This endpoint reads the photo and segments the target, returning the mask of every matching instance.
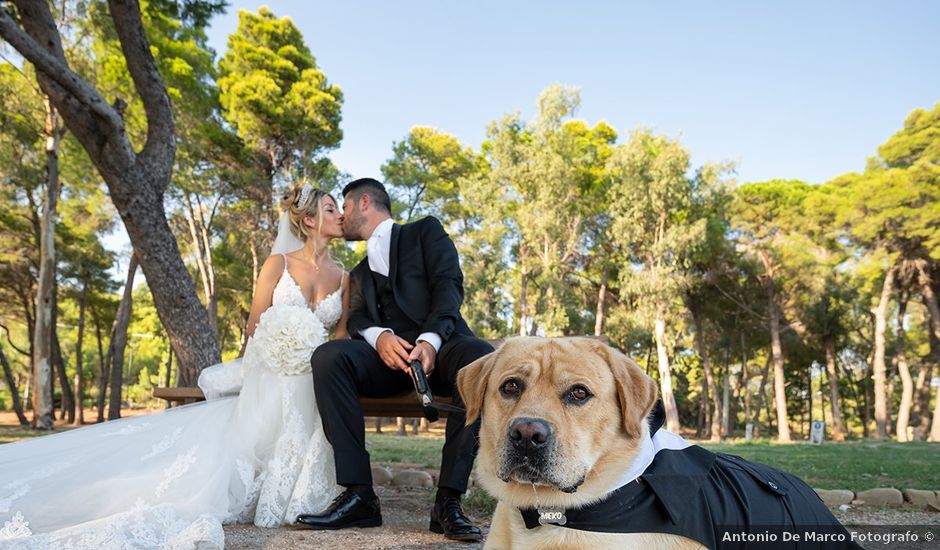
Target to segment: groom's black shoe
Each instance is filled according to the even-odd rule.
[[[317,530],[333,530],[351,527],[377,527],[383,525],[378,497],[373,494],[367,497],[361,496],[352,490],[348,488],[334,500],[326,511],[321,514],[301,514],[296,519],[296,525]]]
[[[432,509],[429,528],[432,532],[444,534],[448,539],[470,542],[476,542],[482,540],[482,533],[479,527],[473,524],[462,511],[459,497],[449,496],[438,496]]]

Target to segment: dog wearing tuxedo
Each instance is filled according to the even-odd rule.
[[[382,520],[378,498],[373,491],[369,455],[365,449],[364,422],[358,397],[381,398],[402,395],[413,388],[409,364],[418,359],[425,368],[433,394],[453,396],[455,406],[464,406],[455,386],[459,370],[494,350],[486,341],[475,338],[459,312],[463,297],[463,278],[454,244],[438,220],[432,217],[402,225],[392,223],[390,199],[381,182],[367,178],[353,181],[344,188],[344,233],[347,240],[367,240],[367,256],[351,271],[348,328],[352,339],[329,341],[316,350],[311,360],[317,402],[325,433],[334,450],[337,483],[347,488],[322,514],[298,516],[296,524],[315,529],[379,526]],[[430,520],[429,529],[458,541],[481,541],[482,531],[463,514],[459,499],[466,489],[478,445],[479,421],[466,426],[464,414],[448,414],[438,489]]]

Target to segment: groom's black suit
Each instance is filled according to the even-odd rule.
[[[354,339],[331,341],[319,347],[312,358],[315,393],[325,433],[334,450],[338,484],[345,485],[372,485],[369,457],[364,444],[364,421],[358,397],[363,396],[377,398],[401,395],[414,389],[408,373],[384,365],[376,351],[360,337],[360,331],[370,327],[385,327],[412,344],[422,332],[438,333],[442,341],[429,382],[435,394],[453,396],[455,404],[463,406],[456,385],[457,372],[463,367],[493,350],[489,344],[474,337],[459,311],[463,298],[463,279],[455,246],[437,219],[430,217],[412,223],[392,226],[387,278],[371,270],[366,257],[351,271],[348,328]],[[449,413],[447,420],[439,487],[465,492],[478,445],[479,421],[466,428],[464,414]]]

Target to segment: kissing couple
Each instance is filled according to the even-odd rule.
[[[224,548],[223,524],[251,522],[263,528],[291,524],[314,529],[381,526],[380,503],[373,489],[359,396],[378,398],[402,395],[413,389],[409,364],[420,360],[434,393],[453,396],[455,405],[464,405],[456,388],[457,371],[494,350],[486,341],[475,338],[460,313],[463,296],[463,278],[455,246],[438,220],[432,217],[402,225],[393,223],[390,197],[380,181],[364,177],[343,188],[343,211],[329,194],[308,184],[297,185],[285,194],[277,239],[259,274],[247,324],[249,339],[242,358],[203,369],[198,382],[208,401],[0,446],[0,549],[11,543],[18,548]],[[479,422],[466,427],[464,414],[450,413],[447,418],[440,476],[428,528],[453,540],[479,541],[483,534],[460,507],[478,447]],[[367,255],[348,275],[328,252],[331,240],[366,241]]]

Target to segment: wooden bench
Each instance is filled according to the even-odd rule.
[[[414,391],[399,396],[384,398],[373,398],[361,397],[360,402],[364,417],[382,417],[423,418],[423,410],[419,405]],[[186,404],[206,400],[200,388],[186,387],[175,388],[159,387],[154,389],[153,396],[174,403]],[[440,396],[435,396],[435,400],[442,403],[453,404],[452,398]],[[503,339],[492,339],[487,341],[496,348],[502,343]],[[591,336],[608,344],[607,335]],[[447,411],[439,411],[441,418],[447,417]]]
[[[416,395],[412,392],[398,396],[380,399],[360,397],[360,403],[365,417],[390,417],[419,418],[423,417],[423,409],[418,405]],[[172,403],[186,404],[206,400],[201,389],[190,387],[171,388],[159,387],[153,389],[153,396],[164,399]],[[440,396],[435,396],[435,401],[452,404],[452,399]],[[446,411],[439,411],[442,418],[446,416]]]

